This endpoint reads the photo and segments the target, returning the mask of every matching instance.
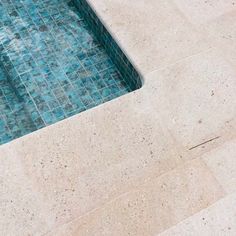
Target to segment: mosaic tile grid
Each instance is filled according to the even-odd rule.
[[[0,144],[46,126],[110,100],[140,87],[141,83],[134,69],[98,20],[95,23],[90,7],[84,3],[78,4],[78,0],[75,7],[74,1],[58,0],[1,0],[0,5],[0,64],[1,68],[0,81],[11,94],[9,100],[5,99],[9,93],[4,92],[0,104],[3,104],[0,119]],[[7,112],[8,106],[4,107],[7,103],[12,109],[11,113]],[[12,121],[13,125],[7,125],[8,120]],[[119,59],[111,60],[114,55]],[[12,114],[11,118],[3,114]],[[87,10],[90,15],[82,12]],[[93,19],[91,22],[88,18]],[[108,49],[112,50],[111,54]]]

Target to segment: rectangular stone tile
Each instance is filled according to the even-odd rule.
[[[164,232],[157,236],[197,236],[201,235],[214,236],[235,236],[236,234],[236,192],[220,200],[208,208],[196,214]]]
[[[148,81],[146,84],[149,97],[149,104],[151,101],[154,110],[158,110],[162,121],[162,125],[166,127],[172,134],[175,140],[191,151],[200,150],[204,151],[206,146],[219,139],[224,139],[225,133],[228,135],[235,133],[236,101],[236,69],[216,51],[210,51],[189,58],[167,68],[148,74]]]
[[[218,17],[231,11],[236,10],[236,2],[233,0],[192,0],[191,3],[187,0],[174,0],[174,1],[178,7],[187,18],[193,23],[197,25],[200,24],[204,24]]]
[[[178,148],[169,135],[159,124],[159,118],[157,113],[153,113],[150,106],[142,107],[140,97],[131,94],[102,106],[104,109],[97,108],[87,112],[82,115],[73,117],[55,125],[39,131],[14,142],[13,149],[6,146],[1,147],[6,151],[4,158],[11,158],[12,156],[19,159],[27,177],[32,182],[35,191],[39,193],[48,205],[48,209],[54,217],[55,225],[59,225],[84,214],[98,207],[137,186],[146,178],[150,178],[154,175],[160,175],[174,168],[178,165],[183,163],[183,159]]]
[[[120,0],[114,1],[108,0],[99,0],[101,1],[90,0],[89,2],[93,7],[117,41],[137,67],[140,72],[144,75],[156,69],[166,66],[186,57],[196,54],[209,48],[209,44],[205,43],[205,36],[192,26],[177,8],[172,1],[160,0],[149,0],[148,5],[146,1],[136,1],[134,5],[133,0]]]
[[[145,184],[135,189],[120,196],[107,204],[103,207],[96,209],[85,216],[77,219],[48,234],[60,236],[69,235],[73,236],[80,235],[87,236],[85,235],[93,236],[97,235],[101,236],[105,235],[124,236],[128,235],[133,236],[154,235],[164,230],[199,211],[207,207],[216,201],[224,195],[223,191],[212,175],[201,161],[193,161],[160,177],[148,180]]]
[[[209,22],[209,24],[204,25],[200,27],[201,30],[204,35],[206,35],[206,41],[210,42],[212,46],[212,47],[216,48],[221,55],[225,57],[228,62],[231,63],[236,69],[236,11],[233,11],[218,18],[213,21]]]
[[[228,193],[231,193],[236,192],[236,141],[235,139],[233,140],[228,142],[216,149],[211,151],[211,152],[205,154],[202,158],[215,176],[218,181]]]
[[[11,236],[18,235],[26,236],[31,235],[42,235],[50,229],[54,223],[54,218],[48,210],[48,206],[42,199],[40,194],[34,191],[31,181],[27,177],[24,172],[24,168],[22,166],[20,161],[17,157],[13,156],[9,156],[2,150],[0,150],[0,235],[7,235]]]

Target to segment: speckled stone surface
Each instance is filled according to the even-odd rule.
[[[190,4],[184,0],[157,1],[105,0],[90,0],[88,1],[129,58],[137,67],[144,79],[144,85],[141,89],[102,105],[4,145],[0,146],[0,170],[1,193],[0,230],[2,235],[99,236],[110,236],[205,235],[235,235],[235,199],[236,188],[235,183],[236,125],[236,4],[232,1],[208,1],[194,0]]]

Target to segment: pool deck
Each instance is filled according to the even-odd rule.
[[[236,0],[194,0],[190,3],[186,0],[89,0],[91,5],[143,77],[145,83],[141,89],[21,138],[0,146],[0,235],[91,236],[143,236],[236,235],[236,37]]]

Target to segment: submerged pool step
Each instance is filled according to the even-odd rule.
[[[30,117],[23,102],[19,100],[19,99],[15,93],[15,91],[12,87],[7,78],[4,72],[4,70],[0,65],[0,143],[5,143],[11,140],[22,136],[36,130],[36,127]]]
[[[4,48],[0,47],[0,63],[2,78],[2,82],[4,82],[6,86],[8,86],[9,90],[11,93],[12,100],[11,101],[14,106],[18,107],[18,111],[21,115],[25,117],[25,123],[28,119],[29,127],[33,127],[33,131],[40,128],[45,127],[45,122],[41,119],[39,110],[31,97],[27,87],[29,85],[22,80],[23,76],[20,76],[8,55],[12,53],[11,49],[9,45],[7,45],[8,47],[8,54]],[[23,133],[24,126],[21,126]],[[29,84],[31,83],[29,77]],[[28,133],[28,129],[27,128],[26,133]]]

